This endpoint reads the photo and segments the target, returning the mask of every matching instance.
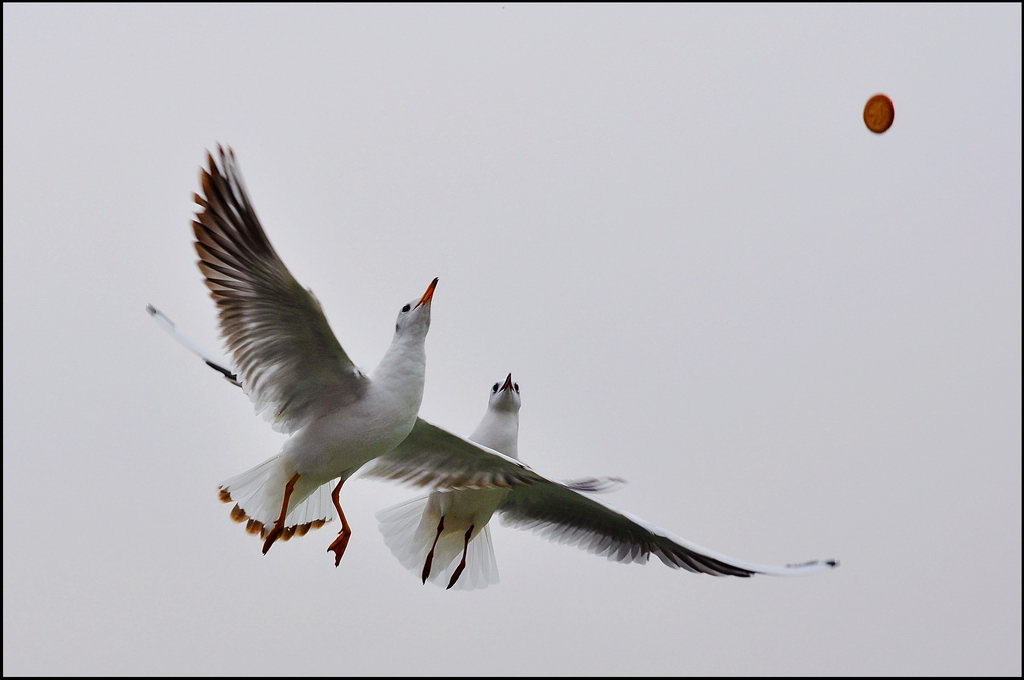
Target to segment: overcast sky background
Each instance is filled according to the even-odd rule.
[[[283,674],[1021,674],[1021,5],[979,6],[33,6],[4,4],[4,22],[4,673]],[[335,525],[274,548],[266,558],[216,499],[217,483],[277,452],[282,443],[239,392],[173,343],[143,311],[150,301],[208,346],[218,346],[214,310],[194,263],[189,224],[199,164],[216,142],[232,144],[269,237],[298,279],[315,290],[340,341],[359,365],[372,369],[389,342],[396,310],[438,276],[422,415],[467,435],[483,413],[490,384],[512,370],[523,391],[520,454],[550,476],[621,475],[631,484],[608,501],[721,553],[765,564],[838,557],[840,570],[805,579],[716,579],[651,565],[620,565],[494,523],[500,585],[468,593],[423,586],[386,551],[372,514],[418,492],[363,479],[347,484],[343,500],[355,534],[340,569],[326,552]],[[862,106],[877,91],[894,98],[896,123],[881,137],[863,127]]]

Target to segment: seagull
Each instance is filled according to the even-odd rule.
[[[488,522],[497,512],[509,525],[538,531],[550,539],[582,547],[618,562],[646,562],[652,553],[669,566],[706,574],[748,577],[757,574],[784,576],[805,575],[837,567],[835,559],[780,566],[758,565],[726,557],[674,536],[664,530],[579,493],[607,491],[623,482],[618,478],[593,478],[571,482],[547,481],[508,489],[504,488],[440,491],[379,511],[377,518],[387,546],[405,567],[420,576],[422,582],[447,583],[447,590],[456,585],[467,567],[467,556],[471,567],[462,589],[483,588],[498,582],[498,574]],[[487,411],[469,439],[518,460],[518,434],[521,403],[520,388],[509,373],[505,380],[492,385]],[[390,476],[386,464],[370,468],[365,474]]]
[[[199,268],[219,310],[220,331],[232,358],[231,376],[275,429],[290,435],[280,452],[255,467],[220,484],[220,499],[235,504],[230,516],[264,539],[264,555],[276,541],[320,527],[337,513],[342,529],[328,548],[339,565],[352,534],[340,503],[341,486],[364,464],[389,452],[411,436],[423,446],[414,472],[419,484],[460,487],[508,486],[533,482],[536,474],[515,461],[450,434],[417,418],[424,389],[425,339],[430,325],[432,300],[438,280],[434,279],[421,296],[400,307],[391,344],[376,368],[368,374],[355,366],[332,332],[318,300],[294,278],[272,246],[254,210],[232,150],[218,147],[218,159],[207,153],[207,167],[200,172],[201,193],[192,197],[199,208],[192,223]],[[401,467],[400,457],[391,463]],[[328,485],[338,479],[331,492]]]
[[[838,567],[837,560],[819,560],[781,566],[760,565],[729,558],[675,536],[643,520],[613,508],[582,493],[604,493],[625,484],[619,477],[594,477],[556,483],[543,478],[527,486],[437,491],[378,512],[377,517],[386,545],[405,567],[434,584],[465,590],[484,588],[499,581],[488,522],[496,511],[508,525],[533,530],[557,542],[575,544],[614,561],[646,563],[652,553],[670,567],[698,573],[747,577],[757,574],[780,576],[803,576]],[[522,404],[519,386],[509,373],[504,382],[492,384],[486,413],[469,440],[518,461],[519,412]],[[163,328],[230,383],[241,388],[236,372],[227,360],[216,358],[182,333],[167,316],[149,304],[146,309]],[[409,464],[406,452],[424,444],[424,439],[412,437],[368,469],[366,475],[398,478],[420,475],[419,467]],[[452,567],[461,551],[462,559]],[[466,579],[459,579],[468,567]]]
[[[496,510],[503,504],[509,493],[505,488],[440,491],[380,511],[377,516],[386,544],[403,565],[420,575],[422,582],[446,583],[449,590],[458,583],[461,589],[483,588],[498,583],[498,572],[488,523]],[[491,387],[487,412],[469,439],[513,458],[517,458],[520,399],[520,388],[509,373],[504,382],[497,382]],[[617,476],[548,483],[562,485],[571,490],[593,493],[611,491],[626,482]],[[459,581],[467,566],[467,556],[472,566],[466,579]],[[461,554],[461,560],[452,568],[455,558]]]

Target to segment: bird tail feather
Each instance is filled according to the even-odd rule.
[[[421,576],[427,556],[437,536],[437,527],[441,518],[439,504],[431,501],[431,496],[424,496],[381,510],[376,516],[386,545],[402,565],[417,576]],[[489,526],[487,526],[469,541],[466,568],[453,588],[462,590],[480,589],[498,583],[499,577]],[[435,585],[446,587],[460,560],[464,545],[463,532],[444,532],[437,541],[428,580]]]
[[[469,590],[480,589],[499,583],[499,575],[490,532],[490,526],[488,525],[470,541],[468,549],[467,569],[453,588],[460,590]]]
[[[274,456],[249,470],[224,481],[219,487],[219,497],[222,502],[235,504],[231,511],[231,518],[237,522],[245,522],[247,532],[265,538],[278,518],[283,500],[284,488],[288,481],[285,477],[285,472],[278,463],[280,456]],[[335,518],[330,482],[318,486],[306,483],[301,476],[295,484],[289,503],[289,509],[285,519],[285,530],[280,538],[285,541],[296,535],[305,535],[309,530],[318,528]]]
[[[429,504],[430,496],[424,496],[389,507],[375,514],[386,545],[405,568],[418,574],[421,570],[436,533],[436,527],[441,515]]]

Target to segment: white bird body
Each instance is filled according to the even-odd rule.
[[[470,489],[432,492],[430,502],[445,519],[445,534],[456,534],[461,537],[472,526],[474,530],[471,540],[483,530],[495,512],[509,494],[509,489],[496,488],[492,489]],[[470,436],[470,440],[518,460],[519,399],[518,392],[503,390],[492,395],[491,402],[481,422]]]
[[[367,462],[391,450],[406,438],[415,423],[423,395],[425,360],[422,344],[399,343],[399,347],[388,352],[369,380],[363,397],[349,405],[311,422],[298,431],[287,441],[281,454],[282,464],[292,473],[316,478],[318,485],[340,477],[347,478]]]
[[[461,585],[465,588],[484,587],[497,582],[498,577],[488,525],[489,521],[508,496],[510,490],[500,489],[469,489],[432,492],[427,499],[420,523],[420,533],[435,532],[431,569],[421,573],[423,579],[441,583],[460,582],[453,565],[459,554],[468,550],[482,533],[487,532],[484,542],[486,569],[477,570]],[[484,417],[469,438],[474,442],[517,459],[520,399],[517,385],[513,386],[510,373],[502,390],[495,382]],[[422,566],[426,559],[424,555],[417,566]],[[437,531],[443,517],[443,527]]]
[[[465,490],[441,491],[432,493],[428,499],[430,512],[444,518],[445,526],[440,538],[450,536],[457,537],[460,542],[467,531],[472,527],[471,540],[482,531],[510,492],[504,489],[467,489]]]
[[[297,476],[290,493],[284,523],[286,540],[297,530],[302,533],[319,520],[323,523],[333,518],[332,507],[319,501],[314,519],[307,517],[309,510],[302,505],[322,486],[338,479],[341,485],[367,462],[392,450],[407,437],[415,424],[422,399],[425,369],[424,332],[420,334],[397,331],[392,345],[370,377],[363,377],[359,397],[311,419],[293,432],[278,455],[247,472],[222,484],[222,499],[236,502],[236,519],[250,519],[250,529],[266,537],[274,520],[280,514],[288,481]],[[235,492],[236,487],[253,484],[253,476],[260,482],[257,490],[241,499]],[[413,308],[407,314],[416,313]]]
[[[387,379],[371,380],[363,398],[341,409],[310,422],[286,441],[280,454],[272,458],[273,464],[266,472],[265,482],[259,493],[237,504],[264,534],[280,510],[286,484],[295,474],[299,477],[290,496],[285,527],[306,524],[291,517],[318,488],[337,479],[344,482],[366,463],[390,451],[407,437],[415,423],[422,395],[423,372],[421,367],[417,380],[414,374],[404,386],[395,373],[387,374]],[[332,508],[324,502],[320,507],[324,522],[333,518]],[[234,484],[230,480],[221,485],[230,495]]]

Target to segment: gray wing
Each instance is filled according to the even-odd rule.
[[[365,476],[409,483],[418,486],[455,489],[470,488],[513,487],[547,480],[519,461],[451,433],[418,418],[406,440],[390,452],[375,459],[364,470]]]
[[[729,558],[672,535],[635,517],[580,494],[565,485],[548,482],[513,488],[498,511],[506,524],[520,528],[531,529],[554,541],[575,545],[618,562],[646,562],[652,553],[668,566],[693,572],[722,576],[748,577],[754,574],[789,576],[809,574],[834,568],[838,564],[833,560],[808,562],[800,564],[780,566],[759,565]]]
[[[366,378],[353,364],[333,334],[316,298],[294,279],[270,243],[252,207],[232,152],[219,149],[219,163],[208,153],[208,169],[201,171],[202,195],[193,196],[200,208],[193,223],[198,265],[218,307],[220,327],[241,385],[259,412],[279,430],[291,433],[313,418],[357,400],[366,390]]]

